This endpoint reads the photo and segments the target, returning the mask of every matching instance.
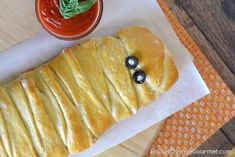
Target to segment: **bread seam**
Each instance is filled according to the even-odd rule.
[[[10,100],[6,99],[6,96],[2,97],[2,106],[0,106],[0,114],[4,122],[5,128],[0,126],[0,132],[7,132],[6,135],[0,135],[0,143],[1,137],[6,136],[4,148],[8,148],[11,156],[18,154],[24,154],[23,149],[31,143],[34,145],[35,153],[30,148],[32,156],[35,154],[44,156],[49,154],[54,155],[53,150],[49,151],[49,148],[54,148],[63,155],[68,151],[63,148],[69,149],[69,153],[77,153],[91,146],[95,136],[97,138],[102,134],[116,121],[128,118],[128,112],[135,113],[138,109],[147,105],[159,95],[168,89],[175,83],[177,70],[170,55],[168,56],[165,45],[161,41],[157,42],[154,37],[145,30],[131,28],[131,33],[124,31],[120,37],[109,37],[100,44],[93,41],[84,47],[85,52],[93,52],[91,53],[77,55],[73,53],[73,49],[65,49],[59,56],[63,58],[56,59],[57,57],[36,69],[36,73],[40,79],[31,75],[25,78],[20,76],[20,85],[22,92],[16,83],[17,88],[5,91]],[[150,75],[142,85],[134,83],[132,75],[136,70],[141,68]],[[135,70],[125,68],[125,58],[131,54],[136,56],[139,60],[139,64]],[[12,120],[18,122],[19,133],[12,131],[15,124]],[[39,148],[43,150],[41,154],[36,148],[34,143],[40,142]],[[37,142],[33,136],[26,137],[31,134],[31,132],[38,134]],[[97,74],[97,70],[102,77],[94,78],[91,76]],[[22,109],[26,109],[29,115],[24,116]],[[18,139],[22,138],[26,145],[20,146],[22,142]],[[46,128],[51,128],[52,132],[46,132]],[[76,57],[81,55],[82,60],[80,65],[79,58]],[[30,124],[34,125],[31,130],[28,129]],[[18,104],[26,102],[23,107]],[[93,58],[87,61],[91,54]],[[30,83],[22,84],[24,80]],[[25,117],[31,122],[24,121]],[[20,94],[14,93],[20,90]],[[16,108],[16,114],[12,107]],[[50,109],[50,104],[54,105]],[[54,137],[54,141],[49,138]],[[14,94],[9,93],[12,90]],[[55,128],[55,134],[52,128]],[[39,82],[37,87],[36,81]],[[8,108],[7,104],[10,104]],[[7,109],[6,111],[1,109]]]
[[[139,99],[138,101],[137,91],[133,81],[133,80],[132,76],[133,78],[132,73],[133,73],[132,70],[128,70],[129,76],[129,78],[132,80],[130,81],[133,89],[136,89],[134,90],[135,94],[135,95],[137,99],[137,111],[140,106]],[[127,58],[129,56],[128,49],[125,43],[124,44],[124,40],[123,42],[122,39],[118,37],[114,37],[119,40],[124,51],[126,55]]]
[[[157,91],[156,90],[156,94],[160,95],[161,94],[163,93],[158,90],[160,90],[163,83],[163,79],[166,77],[167,69],[165,67],[166,62],[167,58],[167,57],[165,56],[169,54],[166,54],[166,47],[164,44],[164,55],[163,68],[163,73],[161,81],[159,85],[159,87]]]
[[[0,149],[1,147],[0,152],[2,152],[2,157],[8,157],[7,153],[3,144],[1,137],[0,138]]]
[[[120,94],[122,93],[117,90],[117,92],[119,96],[122,101],[123,102],[130,112],[135,114],[137,112],[138,106],[138,102],[136,102],[137,104],[135,105],[137,105],[135,109],[132,109],[131,106],[128,105],[128,101],[127,103],[124,99],[124,97],[126,97],[124,94],[123,96]],[[105,69],[103,64],[101,64],[102,70],[103,68],[105,78],[108,80],[109,80],[110,84],[112,84],[113,87],[115,87],[114,83],[112,81],[108,76],[108,74],[106,74]],[[128,74],[130,78],[130,80],[131,86],[134,92],[133,95],[134,93],[135,99],[136,97],[137,99],[136,94],[134,90],[135,88],[133,87],[131,78],[129,72],[129,70],[127,70]],[[102,61],[101,57],[99,53],[97,53],[98,55],[98,57],[100,61],[101,63]],[[116,40],[117,38],[109,36],[106,37],[114,39]],[[119,45],[121,45],[120,47],[122,47],[122,45],[119,41],[120,40],[117,40]],[[98,45],[96,45],[97,52],[98,52]],[[99,44],[102,44],[102,42],[101,40]],[[103,40],[105,37],[102,39]],[[124,52],[125,54],[125,51]]]
[[[4,115],[3,117],[2,109],[0,107],[0,113],[1,119],[4,121],[1,121],[5,124],[3,124],[5,128],[6,129],[4,129],[7,134],[8,135],[5,135],[7,139],[4,140],[7,142],[4,142],[3,142],[4,147],[5,147],[7,154],[9,157],[13,157],[13,152],[12,143],[9,136],[9,132],[7,127],[6,124],[7,126],[5,119]],[[6,149],[6,145],[7,143],[7,148],[8,147],[10,148]],[[1,135],[1,138],[2,139],[5,139],[3,138],[2,137]],[[4,143],[5,143],[6,143],[5,145]]]
[[[115,37],[120,41],[125,53],[126,53],[127,56],[129,56],[129,54],[130,54],[126,44],[120,37]],[[135,70],[131,69],[129,70],[128,70],[130,74],[131,78],[132,78],[132,75],[131,74],[135,73],[134,72],[134,71]],[[146,85],[151,92],[153,92],[151,88],[150,87],[147,82],[143,83]],[[139,65],[137,65],[136,70],[139,70],[140,69]],[[133,78],[132,81],[131,81],[133,85],[134,86],[135,86],[134,83],[133,82]],[[133,87],[135,88],[137,87]]]
[[[21,83],[20,79],[19,82],[16,83],[19,83],[20,87],[21,88],[25,98],[26,98],[27,107],[28,107],[30,111],[29,111],[32,116],[33,117],[29,117],[32,118],[32,122],[34,125],[37,132],[39,136],[39,142],[37,138],[32,137],[32,136],[29,130],[30,129],[25,122],[24,117],[23,119],[22,115],[17,106],[18,106],[14,100],[13,99],[11,94],[10,94],[8,89],[6,89],[6,92],[11,100],[17,111],[22,121],[23,122],[28,133],[34,149],[36,154],[39,155],[40,155],[40,152],[37,151],[43,150],[43,146],[41,145],[43,145],[42,138],[38,129],[38,126],[36,125],[35,118],[30,105],[29,104],[28,99],[23,88],[21,84]],[[39,150],[35,147],[34,142],[33,140],[37,140],[39,145],[39,147],[37,146],[40,150]],[[14,80],[17,81],[18,81],[18,80]]]
[[[104,80],[105,80],[105,75],[104,70],[100,61],[99,54],[98,56],[97,49],[97,42],[95,45],[95,52],[98,59],[98,63],[101,68],[103,76],[104,76]],[[108,95],[107,95],[110,105],[111,105],[110,95],[108,91]],[[109,109],[105,106],[107,105],[104,105],[108,112],[111,112],[112,109],[111,108]],[[104,81],[106,86],[107,90],[108,88],[106,81]],[[88,79],[87,79],[92,89],[94,90],[90,83]],[[99,40],[98,38],[97,40]]]
[[[84,125],[88,130],[91,134],[92,136],[96,136],[95,135],[92,130],[92,128],[89,128],[89,125],[86,125],[90,123],[85,121],[87,120],[83,117],[84,110],[82,106],[82,104],[77,104],[76,100],[73,100],[76,98],[73,98],[72,93],[72,92],[66,84],[59,75],[56,74],[56,72],[54,72],[57,77],[58,75],[58,79],[62,80],[61,81],[64,85],[65,86],[61,86],[61,88],[64,92],[66,95],[66,97],[68,93],[72,96],[68,96],[68,97],[72,103],[74,107],[78,110],[79,113],[81,113],[82,120]],[[66,66],[69,66],[71,71],[71,74],[78,89],[80,94],[82,92],[82,90],[79,85],[77,81],[73,71],[72,70],[72,69],[69,64],[69,63],[65,63],[69,65]],[[63,51],[61,55],[65,55],[66,52]],[[52,70],[52,72],[54,71],[52,67],[51,69],[48,65],[48,68]],[[79,78],[81,77],[80,76],[76,76],[80,79],[84,79],[83,78]],[[67,88],[67,91],[65,91],[64,87]],[[57,82],[60,86],[61,85],[60,82]],[[63,57],[65,56],[60,56]],[[65,61],[67,62],[67,60]],[[54,80],[56,81],[56,79]]]
[[[126,53],[127,56],[129,56],[129,54],[130,54],[126,44],[120,37],[116,36],[116,38],[120,40],[121,43],[125,53]],[[150,83],[146,80],[144,84],[146,86],[150,93],[154,94],[156,96],[154,91],[149,84]],[[136,84],[132,81],[134,80],[130,81],[132,82],[133,88],[134,88],[136,93],[136,97],[138,97],[137,94],[137,90],[136,86],[138,86],[138,84]],[[131,79],[132,77],[132,76],[135,70],[131,69],[129,70],[128,70],[130,74]],[[140,108],[143,106],[140,106],[140,102],[138,100],[138,108]],[[138,70],[140,69],[139,64],[136,69]],[[147,74],[146,77],[148,77]]]
[[[65,117],[60,105],[59,104],[59,103],[54,94],[49,87],[45,81],[41,76],[39,73],[38,76],[35,77],[39,77],[39,79],[43,82],[46,87],[47,89],[48,87],[48,89],[52,95],[54,100],[56,100],[57,104],[58,104],[58,108],[59,108],[62,114],[62,117],[66,125],[65,130],[66,128],[65,133],[65,141],[62,140],[62,139],[61,137],[62,142],[65,146],[67,148],[68,148],[67,137],[67,126],[68,128]],[[45,94],[47,93],[45,93],[38,88],[36,84],[35,85],[39,91],[40,92],[48,97],[49,96]],[[55,129],[56,131],[57,133],[57,129]],[[58,135],[60,136],[59,132]],[[49,97],[48,99],[50,99]],[[52,121],[51,122],[52,124]]]
[[[36,150],[39,151],[44,151],[44,147],[43,140],[41,135],[41,131],[40,133],[38,126],[36,122],[34,112],[33,114],[32,108],[29,102],[28,98],[22,85],[22,82],[21,81],[19,82],[22,89],[24,95],[27,100],[27,102],[26,102],[29,109],[32,115],[32,118],[34,119],[32,119],[35,126],[38,132],[40,139],[41,140],[37,143],[40,143],[39,148],[40,146],[40,150]],[[38,152],[37,151],[38,155],[41,155],[39,154],[44,152],[42,152]],[[31,141],[33,139],[32,137]]]
[[[123,99],[118,91],[117,90],[118,95],[120,98],[123,103],[124,101],[125,106],[129,109],[128,110],[132,111],[131,110],[127,105],[125,101]],[[106,80],[110,82],[110,84],[114,87],[113,83],[112,82],[107,76],[107,73],[106,75],[104,71],[104,75],[104,76]],[[101,62],[100,57],[98,54],[99,62]],[[103,72],[104,70],[102,63],[101,65]],[[115,87],[114,89],[116,90]],[[107,86],[107,83],[106,84]],[[108,86],[107,87],[108,89]]]
[[[30,150],[30,154],[34,156],[38,154],[35,151],[34,146],[32,146],[32,141],[30,137],[24,122],[18,111],[15,106],[10,97],[4,88],[0,87],[1,94],[6,98],[5,101],[3,99],[3,104],[7,105],[5,113],[5,115],[4,114],[4,113],[2,114],[4,118],[3,121],[4,119],[6,126],[6,127],[8,131],[9,138],[11,143],[13,156],[17,155],[17,153],[20,153],[27,154],[22,152],[24,151],[18,149],[20,148],[18,147],[22,148],[27,142],[27,146],[28,144]],[[13,128],[13,123],[8,120],[8,123],[6,119],[5,121],[5,117],[6,116],[12,116],[13,113],[16,121],[20,123],[19,125],[20,127],[21,133],[24,133],[22,134],[17,134],[24,138],[24,143],[21,145],[20,146],[15,143],[20,141],[22,140],[17,139],[17,140],[13,137],[15,137],[17,131],[15,129],[11,129]],[[9,133],[9,129],[11,130],[11,134]],[[11,138],[14,138],[14,141],[13,142]],[[1,109],[3,108],[1,107],[0,107]],[[8,112],[12,111],[11,112],[11,113]],[[9,115],[10,113],[11,115]]]
[[[93,105],[96,112],[100,114],[96,116],[100,116],[99,115],[103,118],[101,119],[111,117],[110,122],[113,121],[113,118],[111,114],[107,111],[102,102],[100,102],[96,95],[94,91],[92,90],[91,86],[87,80],[87,79],[82,70],[80,66],[76,61],[76,59],[72,53],[69,50],[65,53],[69,53],[65,56],[66,61],[71,68],[71,73],[72,71],[73,76],[75,79],[76,84],[81,88],[81,91],[88,94],[85,96],[89,96],[94,103],[95,102],[98,101],[96,105],[96,103]],[[85,88],[84,90],[84,87],[80,86],[78,82],[81,81],[83,81],[81,82],[87,85],[86,87],[89,88],[92,93],[88,92],[87,93]],[[100,136],[99,124],[94,123],[96,129],[96,133],[98,130],[98,134],[96,135]],[[90,125],[90,120],[92,119],[88,118],[89,122],[88,124]],[[94,97],[90,97],[91,95]]]
[[[81,105],[76,105],[76,103],[73,98],[72,94],[70,90],[64,82],[58,75],[54,70],[54,69],[49,66],[48,67],[52,72],[55,78],[55,82],[56,80],[57,82],[61,87],[61,88],[68,97],[72,103],[73,105],[78,111],[82,116],[82,110],[80,106]],[[84,121],[83,117],[82,120],[82,121],[87,130],[89,131],[92,136],[93,141],[94,139],[94,135],[90,129],[89,129]],[[77,84],[77,83],[75,80],[76,84]],[[65,87],[66,89],[66,90],[64,89]],[[55,99],[57,100],[56,97]]]
[[[114,91],[118,94],[119,98],[120,96],[118,92],[113,85],[109,79],[105,78],[105,82],[109,81],[107,82],[109,82],[113,89],[114,90],[116,90]],[[130,110],[125,103],[121,97],[120,100],[124,105],[124,106],[129,112],[130,116],[128,118],[131,116],[131,111]],[[111,114],[113,117],[115,119],[113,115],[113,105],[112,108]],[[109,93],[111,89],[110,90],[108,86]],[[124,120],[123,118],[122,120]],[[106,82],[106,84],[107,84],[107,83]],[[112,103],[112,102],[111,101],[111,103]]]
[[[73,99],[72,94],[67,86],[61,78],[55,71],[55,70],[48,65],[49,70],[50,69],[55,80],[61,87],[61,88],[69,99],[71,99],[69,100],[74,103],[71,103],[75,106],[74,107],[78,108],[76,104]]]
[[[96,51],[93,51],[95,55],[96,58],[98,58],[96,61],[98,62],[97,65],[98,63],[97,67],[98,65],[102,71],[102,76],[105,78],[103,69],[100,62],[99,58],[98,57],[97,48],[96,46],[100,39],[98,38],[91,38],[93,39],[89,39],[83,43],[76,45],[75,45],[69,49],[68,50],[73,57],[77,62],[81,69],[82,74],[86,80],[87,80],[89,85],[90,85],[90,87],[96,96],[96,97],[99,101],[100,102],[101,102],[104,108],[110,113],[111,108],[110,104],[111,106],[109,94],[108,91],[106,97],[107,95],[108,104],[109,104],[108,106],[106,101],[106,103],[101,100],[102,98],[101,99],[98,93],[97,95],[97,91],[94,88],[90,80],[84,71],[84,67],[82,66],[80,61],[79,56],[75,55],[79,53],[76,49],[78,48],[76,47],[80,47],[81,49],[85,47],[85,49],[86,49],[86,46],[83,46],[89,42],[91,42],[95,41],[95,44],[91,46],[95,48],[93,49]],[[105,81],[104,82],[106,88],[107,90],[107,85]],[[86,52],[81,52],[84,53]],[[86,50],[84,50],[86,51],[88,50]],[[74,49],[76,50],[73,50]]]
[[[84,80],[87,81],[87,82],[89,86],[93,92],[96,98],[97,100],[98,98],[98,100],[102,106],[103,107],[106,109],[105,105],[101,102],[103,101],[100,101],[100,100],[95,92],[92,87],[89,81],[86,76],[82,70],[81,66],[79,64],[78,62],[78,65],[81,71],[80,70],[82,77],[84,77],[83,81]],[[73,69],[72,71],[73,77],[75,78],[76,84],[77,82]],[[68,50],[71,55],[72,55],[75,60],[77,58]]]

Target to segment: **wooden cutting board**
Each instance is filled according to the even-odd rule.
[[[114,147],[109,149],[102,153],[96,156],[97,157],[143,157],[147,152],[150,148],[151,144],[160,131],[161,126],[165,123],[163,121],[145,130],[131,138],[124,142]]]
[[[29,0],[0,0],[1,3],[0,8],[0,52],[6,49],[24,41],[30,38],[39,32],[43,30],[41,26],[37,21],[34,9],[35,9],[35,1]],[[135,157],[142,156],[149,147],[148,147],[154,138],[164,122],[162,122],[151,127],[142,132],[123,143],[110,149],[103,153],[102,153],[96,157],[118,157],[122,156]]]

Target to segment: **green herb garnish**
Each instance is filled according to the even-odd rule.
[[[79,2],[78,0],[59,0],[60,10],[60,14],[64,17],[62,18],[66,19],[70,18],[78,14],[84,13],[85,12],[89,10],[96,2],[96,0],[87,0]]]

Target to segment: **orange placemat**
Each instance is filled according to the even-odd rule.
[[[235,96],[230,90],[197,46],[180,23],[179,22],[166,5],[163,0],[157,0],[159,4],[169,21],[172,26],[178,37],[184,45],[191,53],[195,59],[194,63],[198,70],[211,92],[211,94],[192,104],[168,118],[165,123],[158,137],[154,141],[147,155],[146,156],[152,157],[163,156],[167,156],[171,157],[176,156],[187,156],[205,141],[221,127],[233,117],[235,116]]]

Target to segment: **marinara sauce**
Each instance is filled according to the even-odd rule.
[[[98,11],[99,7],[98,6],[98,2],[95,3],[91,9],[84,13],[76,15],[73,17],[68,19],[64,19],[61,15],[59,9],[59,0],[38,0],[36,6],[36,11],[39,21],[45,29],[54,35],[58,37],[58,36],[62,38],[68,36],[75,36],[81,34],[82,34],[92,26],[97,18]]]

